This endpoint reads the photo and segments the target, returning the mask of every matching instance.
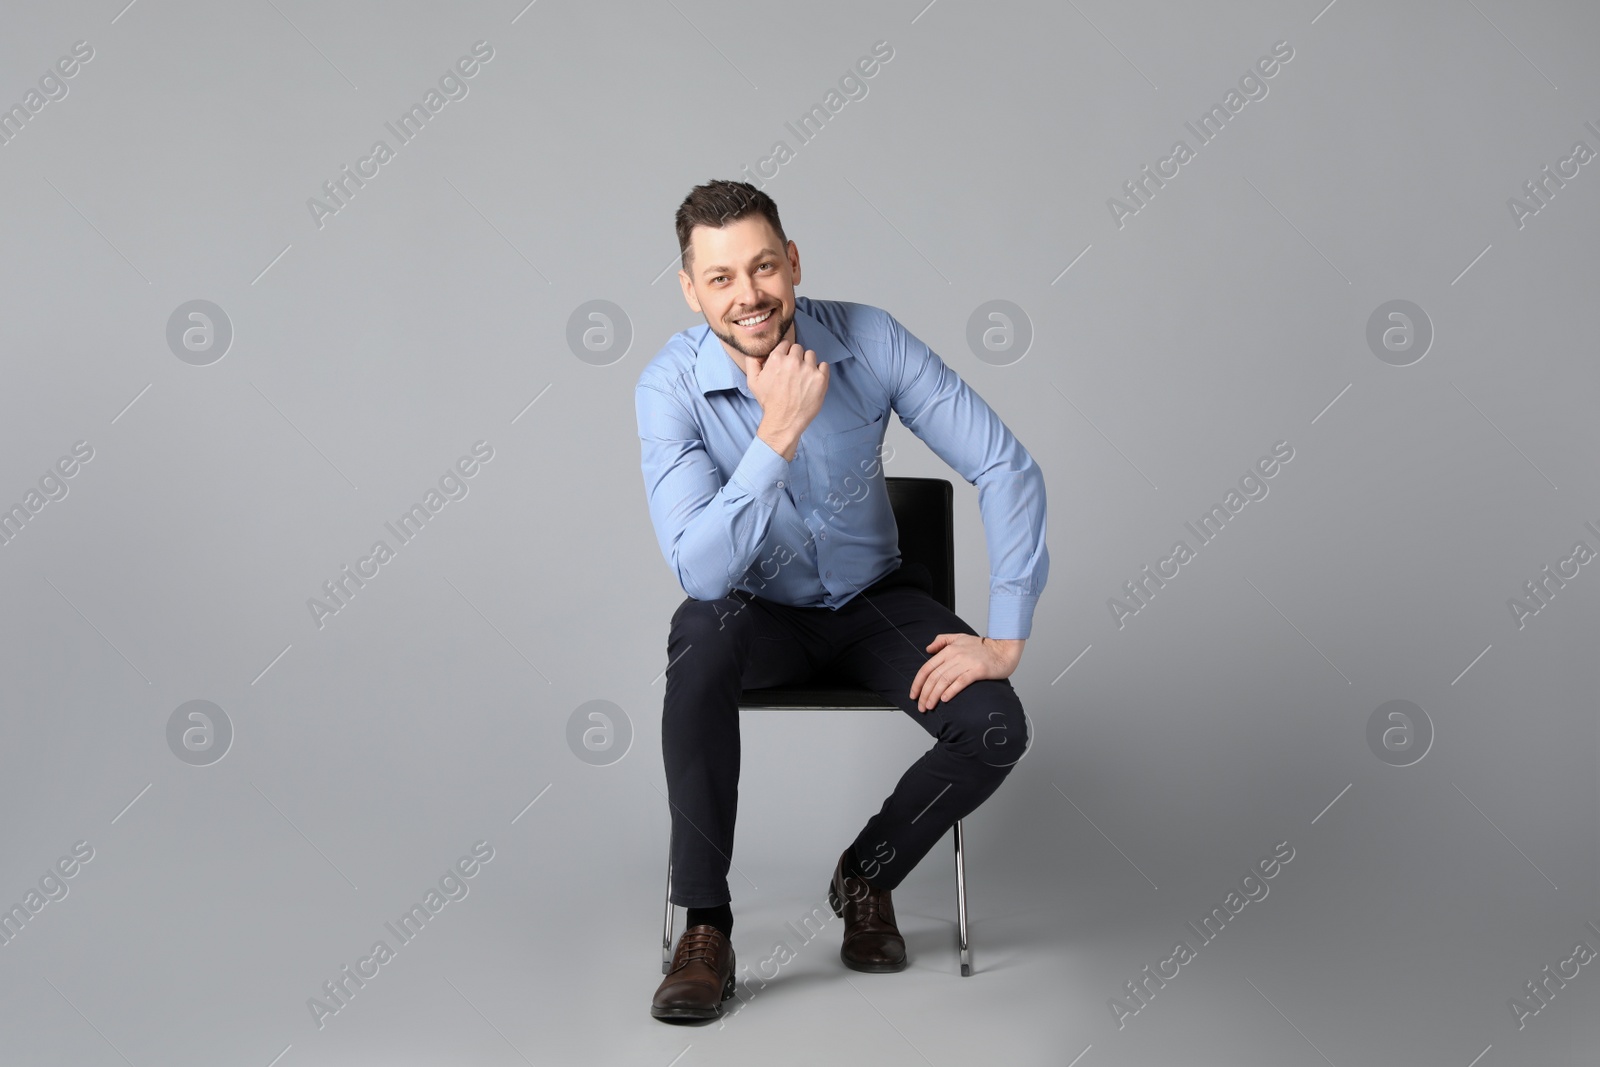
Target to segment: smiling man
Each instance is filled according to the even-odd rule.
[[[715,181],[694,188],[676,212],[684,300],[706,322],[674,335],[642,371],[635,392],[648,509],[662,551],[687,596],[671,620],[661,736],[671,816],[672,903],[688,908],[686,928],[652,1003],[652,1016],[670,1021],[715,1019],[734,990],[730,870],[740,767],[740,690],[800,682],[823,670],[854,681],[895,702],[935,739],[839,858],[828,887],[829,903],[844,922],[841,959],[858,972],[895,972],[908,963],[890,893],[943,835],[995,791],[1029,744],[1025,715],[1009,677],[1017,668],[1048,573],[1045,483],[1038,465],[989,406],[927,347],[884,311],[867,305],[796,296],[802,270],[797,244],[786,239],[773,199],[746,182]],[[931,576],[922,564],[903,564],[880,457],[890,412],[978,490],[990,561],[989,636],[982,636],[933,597]]]

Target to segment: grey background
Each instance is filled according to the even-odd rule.
[[[11,106],[80,39],[95,55],[0,153],[4,385],[0,395],[0,503],[9,506],[80,439],[95,455],[0,554],[4,819],[0,904],[16,903],[79,840],[95,855],[0,953],[0,1059],[9,1064],[676,1064],[832,1061],[1055,1064],[1590,1064],[1600,1049],[1600,978],[1589,965],[1519,1031],[1507,1001],[1597,925],[1596,585],[1589,565],[1519,630],[1506,602],[1600,523],[1594,420],[1599,162],[1589,164],[1519,229],[1506,201],[1600,126],[1600,10],[1578,2],[1041,3],[719,4],[168,2],[8,4],[0,41],[0,104]],[[684,1030],[650,1020],[668,828],[658,731],[667,621],[682,597],[655,543],[642,494],[632,386],[667,337],[698,322],[677,291],[672,213],[692,185],[754,166],[782,138],[795,154],[767,183],[804,261],[803,294],[885,306],[972,384],[1026,444],[1048,478],[1052,572],[1015,683],[1035,726],[1034,750],[968,825],[976,976],[957,977],[949,849],[937,849],[896,894],[914,965],[893,978],[845,971],[835,924],[722,1025]],[[901,715],[748,715],[734,902],[740,962],[757,962],[819,900],[834,859],[927,739]],[[469,888],[319,1030],[306,1004],[478,840],[496,850]],[[1106,604],[1281,439],[1296,452],[1256,501],[1121,630]],[[480,439],[495,451],[468,487],[320,630],[305,605]],[[1281,840],[1297,852],[1256,902],[1120,1030],[1108,1005]],[[321,229],[305,205],[480,39],[494,58]],[[1282,39],[1295,57],[1120,230],[1106,205]],[[989,574],[975,491],[896,423],[887,473],[949,477],[957,487],[958,611],[982,632]],[[1437,735],[1420,763],[1389,766],[1365,742],[1373,709],[1402,698],[1423,707]],[[1395,368],[1366,345],[1368,316],[1395,298],[1418,303],[1436,332],[1425,359]],[[966,347],[968,316],[994,298],[1023,307],[1035,335],[1026,358],[997,367]],[[195,298],[219,304],[235,332],[224,359],[193,367],[167,347],[168,316]],[[214,701],[234,729],[225,758],[194,767],[167,747],[168,718],[189,700]],[[567,745],[568,716],[593,699],[622,708],[633,743],[609,766],[583,762]],[[625,309],[633,345],[604,367],[567,347],[568,317],[592,299]],[[881,39],[895,54],[809,145],[785,130]]]

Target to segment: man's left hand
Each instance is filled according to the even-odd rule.
[[[998,640],[961,633],[944,633],[936,636],[925,650],[934,654],[920,669],[914,679],[909,694],[910,698],[918,701],[918,711],[930,711],[940,700],[947,701],[973,681],[1006,678],[1012,674],[1020,661],[1026,639]]]

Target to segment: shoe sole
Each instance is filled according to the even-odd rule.
[[[713,1020],[723,1015],[724,1003],[735,995],[735,975],[730,973],[725,985],[719,1002],[716,1006],[706,1009],[685,1007],[651,1008],[651,1014],[653,1018],[664,1020]]]
[[[906,969],[909,964],[909,958],[903,958],[898,964],[869,964],[851,960],[845,953],[843,946],[841,946],[840,955],[841,960],[848,968],[863,973],[897,973]],[[828,894],[828,902],[836,917],[843,919],[842,911],[843,900],[831,882]]]
[[[840,958],[847,967],[853,970],[864,973],[897,973],[906,969],[909,961],[903,960],[897,964],[866,964],[853,961],[845,955],[843,948],[841,947]]]

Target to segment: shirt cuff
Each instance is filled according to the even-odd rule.
[[[1030,636],[1032,617],[1038,600],[1038,596],[992,595],[989,608],[987,637],[993,640],[1007,640],[1026,639]]]
[[[752,440],[739,464],[730,476],[730,482],[735,482],[752,497],[772,507],[776,507],[778,494],[782,492],[790,463],[758,435]]]

